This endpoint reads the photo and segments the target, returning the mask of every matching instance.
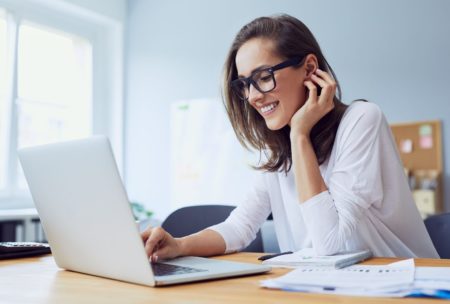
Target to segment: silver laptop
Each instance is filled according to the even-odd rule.
[[[195,257],[184,257],[158,263],[149,263],[139,231],[131,210],[129,202],[118,171],[108,139],[102,135],[85,139],[21,149],[19,156],[28,184],[56,263],[60,268],[113,279],[150,286],[157,286],[267,272],[271,268],[263,265],[232,262]]]

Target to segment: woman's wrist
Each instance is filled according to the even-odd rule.
[[[309,134],[303,133],[305,132],[300,132],[293,130],[291,130],[290,135],[290,139],[292,143],[297,142],[310,142],[310,138]]]
[[[295,124],[293,122],[290,127],[290,135],[291,139],[296,138],[306,137],[309,138],[310,132],[311,131],[309,127],[308,127],[303,124],[299,123]]]
[[[182,237],[180,238],[175,238],[175,240],[177,244],[179,251],[177,256],[186,256],[188,251],[186,237]]]

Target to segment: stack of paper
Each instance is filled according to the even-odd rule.
[[[421,296],[436,297],[441,298],[450,299],[450,267],[416,267],[415,276],[415,280],[413,286],[410,291],[408,295],[413,296]]]
[[[290,254],[284,254],[264,261],[263,264],[275,267],[283,267],[292,268],[302,266],[326,267],[333,268],[341,268],[349,266],[369,258],[373,255],[369,250],[350,252],[328,256],[317,256],[312,248],[305,248]]]
[[[342,269],[334,269],[319,267],[300,267],[281,277],[274,279],[262,281],[261,284],[263,287],[294,291],[358,296],[385,297],[426,296],[445,298],[450,298],[450,267],[415,267],[413,258],[388,265],[355,265]]]

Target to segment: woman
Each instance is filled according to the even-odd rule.
[[[318,255],[327,255],[353,250],[370,249],[375,256],[420,257],[437,258],[438,256],[412,198],[390,130],[385,118],[377,105],[357,100],[349,106],[342,103],[339,85],[314,36],[302,22],[288,15],[259,18],[244,26],[237,35],[228,54],[224,71],[224,101],[227,112],[238,139],[246,147],[252,147],[266,154],[268,160],[258,168],[263,172],[245,202],[235,209],[226,221],[195,234],[180,238],[174,238],[160,227],[147,229],[142,235],[148,255],[154,260],[186,255],[207,256],[233,252],[245,248],[254,238],[261,225],[272,211],[277,238],[282,251],[313,247]]]

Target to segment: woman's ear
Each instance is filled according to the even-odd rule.
[[[305,60],[304,67],[305,65],[306,78],[308,78],[309,79],[311,75],[315,73],[318,67],[318,62],[317,57],[313,54],[308,54]]]

